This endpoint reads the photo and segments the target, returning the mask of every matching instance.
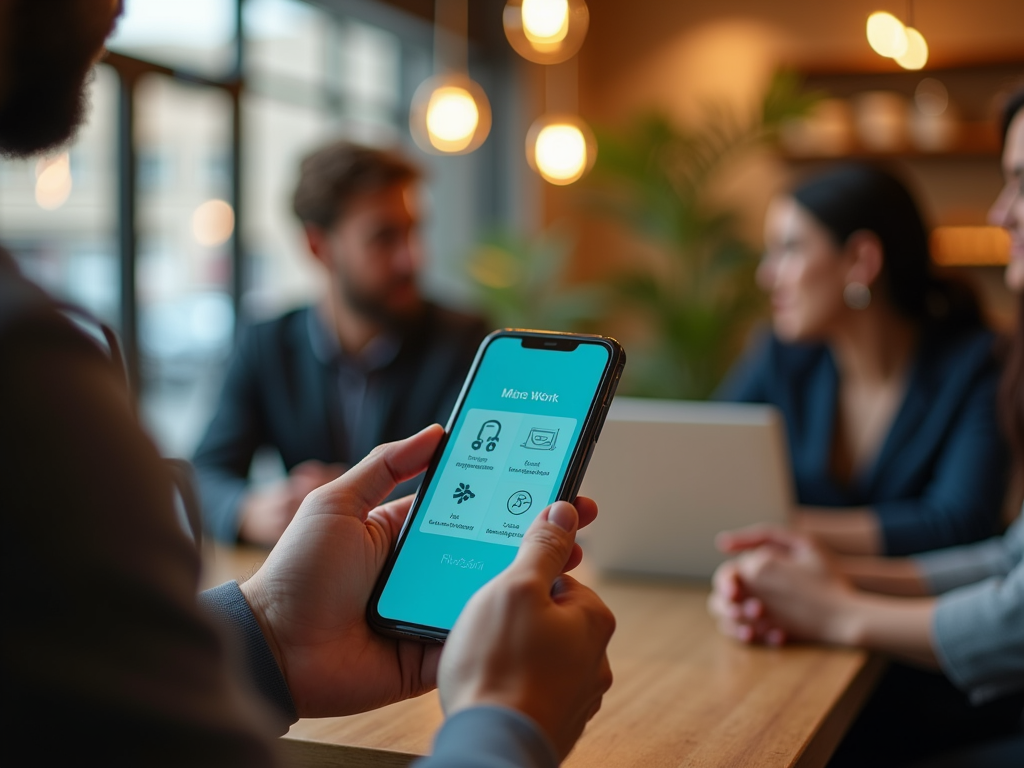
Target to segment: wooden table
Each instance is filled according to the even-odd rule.
[[[672,767],[823,766],[875,683],[883,664],[864,652],[803,646],[774,649],[745,647],[720,635],[705,610],[706,586],[603,579],[581,568],[575,575],[597,591],[617,616],[618,628],[608,650],[616,681],[565,765],[571,768],[602,766]],[[442,716],[435,692],[419,698],[356,716],[298,721],[282,741],[288,764],[312,766],[401,766],[429,751]],[[209,552],[205,584],[251,575],[264,555],[260,551],[216,549]]]

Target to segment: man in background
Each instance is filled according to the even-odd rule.
[[[433,422],[446,422],[485,329],[481,321],[440,308],[422,299],[417,282],[423,259],[416,195],[420,172],[396,152],[365,148],[341,140],[315,152],[303,160],[292,206],[304,229],[309,251],[326,273],[328,285],[320,302],[252,327],[243,338],[230,367],[217,410],[194,457],[207,528],[216,539],[273,546],[306,495],[364,458],[375,445],[405,437]],[[253,456],[261,446],[278,450],[289,477],[271,486],[254,487],[247,481]],[[415,480],[396,491],[400,495],[415,489]]]
[[[311,493],[263,567],[242,585],[230,581],[197,597],[199,550],[178,522],[169,472],[140,426],[117,359],[84,333],[0,251],[0,510],[4,591],[0,683],[6,707],[0,728],[0,764],[55,766],[276,766],[274,740],[298,717],[343,716],[420,694],[438,685],[447,720],[424,767],[552,768],[569,752],[612,681],[605,650],[615,621],[595,593],[562,573],[580,562],[575,529],[595,519],[597,506],[586,499],[550,506],[529,527],[514,563],[473,597],[443,648],[379,636],[366,624],[365,604],[409,509],[411,498],[376,506],[397,484],[422,472],[444,434],[437,424],[375,451],[343,477]],[[121,0],[0,0],[0,155],[22,157],[67,143],[82,120],[84,84],[121,9]],[[235,667],[212,616],[237,637]]]

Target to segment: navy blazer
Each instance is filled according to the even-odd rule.
[[[716,395],[719,399],[773,404],[783,412],[799,504],[828,507],[871,507],[879,516],[885,554],[903,555],[976,541],[996,533],[1006,487],[1009,456],[998,425],[996,399],[1000,370],[993,351],[994,337],[988,330],[965,331],[954,337],[926,331],[919,344],[904,397],[876,458],[848,486],[833,477],[830,466],[837,408],[839,374],[827,345],[791,345],[770,336],[737,364]]]
[[[257,448],[268,446],[277,449],[287,471],[307,460],[354,465],[378,444],[408,437],[433,422],[446,423],[486,328],[482,321],[430,305],[416,328],[403,339],[397,355],[376,377],[375,410],[360,420],[360,432],[348,438],[342,417],[336,374],[314,351],[308,316],[312,308],[297,309],[271,321],[255,324],[243,335],[227,373],[217,410],[193,458],[206,529],[218,540],[237,541],[238,507],[246,488],[250,465]],[[415,492],[418,480],[399,485],[402,494]]]

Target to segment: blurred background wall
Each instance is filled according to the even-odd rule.
[[[446,304],[484,310],[498,323],[510,318],[611,332],[641,345],[656,333],[633,304],[615,298],[619,273],[667,249],[594,200],[602,179],[602,152],[593,177],[568,187],[552,187],[530,171],[523,153],[527,129],[545,107],[547,71],[513,53],[502,32],[503,0],[469,0],[470,73],[487,91],[494,115],[492,132],[480,150],[458,158],[423,154],[411,141],[408,126],[410,97],[432,68],[433,0],[128,0],[126,14],[91,87],[92,116],[69,152],[33,162],[0,161],[0,238],[30,275],[58,295],[84,305],[122,331],[136,379],[144,417],[166,453],[189,454],[208,415],[238,326],[314,298],[323,287],[304,250],[288,204],[298,160],[315,146],[338,135],[373,144],[400,144],[427,169],[429,265],[425,289]],[[755,259],[768,197],[801,174],[842,157],[882,159],[910,178],[936,226],[979,226],[1000,185],[995,117],[1001,95],[1024,78],[1024,5],[1017,0],[917,0],[914,23],[928,38],[932,58],[923,72],[907,72],[869,50],[863,22],[876,9],[905,15],[906,2],[720,0],[716,3],[590,0],[590,31],[578,59],[578,111],[600,134],[630,147],[630,129],[642,115],[656,115],[678,130],[701,130],[715,114],[755,115],[775,72],[786,67],[819,97],[809,116],[721,164],[707,184],[706,203],[736,214],[736,233]],[[1006,321],[1008,304],[989,245],[966,242],[962,238],[950,261],[984,290],[995,322]]]

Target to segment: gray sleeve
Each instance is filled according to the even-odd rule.
[[[979,703],[1009,692],[1024,688],[1024,562],[1020,562],[1006,577],[993,577],[982,582],[950,591],[938,599],[932,629],[933,646],[945,673],[957,686],[966,691],[974,702]]]
[[[461,711],[447,720],[435,739],[433,754],[415,763],[415,768],[555,768],[559,762],[550,744],[533,721],[514,710],[493,706],[483,706]]]
[[[249,605],[240,589],[237,581],[231,581],[200,593],[198,600],[200,607],[223,626],[234,642],[249,680],[282,717],[282,725],[295,722],[299,717],[286,682],[275,657]],[[282,735],[288,729],[284,726],[278,735]]]
[[[946,548],[916,556],[913,559],[932,594],[941,594],[956,588],[979,582],[989,578],[1006,576],[1024,559],[1024,518],[1019,518],[1003,536],[992,538],[975,544]]]

